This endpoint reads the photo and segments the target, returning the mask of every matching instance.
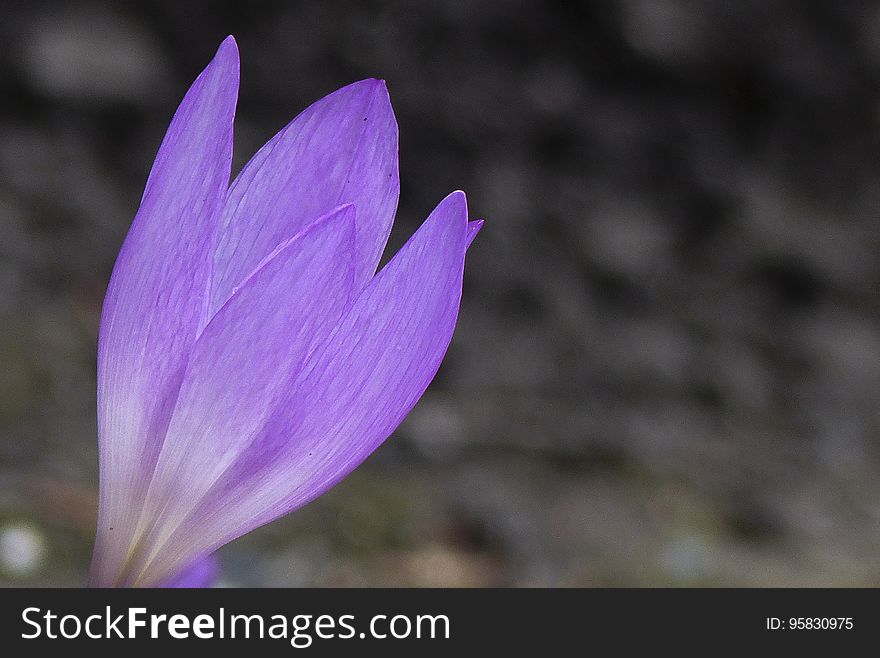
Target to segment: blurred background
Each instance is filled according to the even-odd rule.
[[[392,254],[450,189],[466,189],[472,214],[487,223],[469,254],[463,305],[455,340],[435,382],[400,430],[355,473],[317,502],[222,549],[224,585],[586,586],[681,585],[880,585],[880,73],[880,10],[874,2],[637,0],[582,2],[437,0],[433,2],[194,2],[162,0],[146,3],[10,1],[0,8],[0,585],[83,585],[88,566],[96,507],[95,362],[97,327],[105,287],[165,128],[181,96],[227,34],[236,35],[243,59],[234,170],[307,104],[346,83],[369,76],[386,78],[400,125],[402,199],[389,249]]]

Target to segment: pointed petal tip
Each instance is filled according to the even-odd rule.
[[[484,220],[480,219],[474,221],[468,222],[467,227],[467,239],[466,246],[469,247],[470,246],[484,224]]]
[[[349,84],[339,89],[331,95],[342,93],[353,96],[362,95],[366,97],[374,95],[386,100],[390,106],[390,97],[385,79],[376,78],[367,78]]]
[[[440,206],[447,207],[455,213],[463,216],[465,222],[467,221],[468,211],[466,194],[461,190],[456,190],[447,195],[441,202],[438,207]]]
[[[387,82],[383,79],[370,77],[372,78],[367,78],[354,83],[349,86],[362,86],[374,92],[383,91],[387,92]]]
[[[237,43],[233,35],[229,35],[223,40],[218,48],[214,59],[217,61],[230,61],[238,63],[239,55],[239,51]]]
[[[339,222],[341,226],[341,231],[348,233],[349,239],[353,242],[356,231],[356,211],[354,203],[344,203],[317,218],[295,234],[279,243],[242,281],[248,281],[268,263],[292,245],[295,245],[306,236],[321,230],[328,224],[335,222]]]
[[[240,74],[240,64],[238,47],[234,38],[230,35],[220,44],[213,58],[201,75],[216,79],[222,85],[228,85],[228,89],[238,89]]]
[[[355,204],[351,203],[344,203],[331,211],[330,216],[336,217],[338,221],[343,222],[345,230],[346,230],[354,234],[355,230],[357,213]]]
[[[336,207],[330,211],[316,219],[301,232],[301,235],[308,234],[320,230],[328,224],[337,224],[339,232],[348,234],[349,239],[353,242],[356,234],[356,206],[352,203],[345,203]]]
[[[300,234],[307,234],[319,229],[329,223],[334,222],[339,222],[344,230],[354,233],[355,228],[356,206],[352,203],[343,203],[317,218],[302,230]]]

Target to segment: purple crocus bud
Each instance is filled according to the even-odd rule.
[[[98,530],[90,577],[93,586],[203,585],[213,577],[210,555],[223,544],[310,502],[351,472],[389,436],[419,399],[435,374],[451,340],[460,302],[465,251],[482,223],[468,222],[465,194],[456,191],[445,198],[395,257],[376,274],[395,214],[399,190],[396,121],[382,80],[356,82],[314,103],[267,143],[229,186],[239,69],[236,42],[229,36],[183,98],[159,150],[138,211],[117,259],[104,303],[98,350],[98,424],[101,479]]]

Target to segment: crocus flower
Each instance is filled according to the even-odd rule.
[[[386,439],[416,403],[436,373],[451,338],[459,309],[465,253],[481,222],[468,222],[464,193],[447,195],[391,262],[375,273],[395,215],[399,190],[396,122],[383,81],[370,79],[347,86],[314,103],[259,150],[230,186],[233,125],[239,74],[237,45],[229,36],[184,97],[159,149],[138,211],[114,267],[103,309],[98,350],[98,411],[100,491],[98,530],[90,578],[94,586],[145,586],[203,584],[215,568],[209,557],[218,547],[315,499],[354,469]]]

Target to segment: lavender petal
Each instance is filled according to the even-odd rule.
[[[297,236],[280,246],[261,268],[250,276],[212,319],[193,348],[174,411],[150,486],[145,497],[143,517],[137,532],[142,549],[132,557],[131,584],[138,583],[139,566],[152,560],[162,543],[218,480],[224,476],[259,435],[271,410],[281,403],[291,380],[296,378],[311,352],[329,334],[350,302],[353,282],[355,237],[355,209],[349,203],[321,218]]]
[[[326,340],[311,354],[283,391],[260,432],[166,540],[155,544],[156,559],[145,567],[144,580],[160,579],[173,568],[311,501],[349,473],[386,439],[415,404],[432,379],[450,342],[459,307],[466,240],[467,209],[464,194],[458,191],[445,199],[389,264],[366,287]]]
[[[468,222],[467,227],[466,246],[469,248],[475,238],[480,231],[484,223],[484,220],[477,220]]]
[[[230,188],[222,222],[222,231],[216,251],[212,296],[214,309],[219,307],[241,280],[278,244],[303,228],[317,217],[344,203],[354,203],[358,213],[356,282],[360,288],[373,276],[391,228],[399,194],[397,125],[384,82],[371,79],[349,85],[321,99],[306,109],[264,146],[249,162]]]
[[[213,554],[195,561],[195,562],[188,567],[161,585],[161,587],[168,588],[210,588],[216,583],[220,570],[219,560]]]
[[[186,361],[206,309],[205,298],[214,230],[224,201],[230,173],[233,122],[239,78],[237,45],[230,36],[220,47],[214,59],[191,86],[175,114],[159,150],[138,211],[116,262],[105,300],[100,331],[98,358],[98,423],[101,476],[98,530],[91,577],[92,585],[114,585],[119,575],[133,528],[170,416]]]

